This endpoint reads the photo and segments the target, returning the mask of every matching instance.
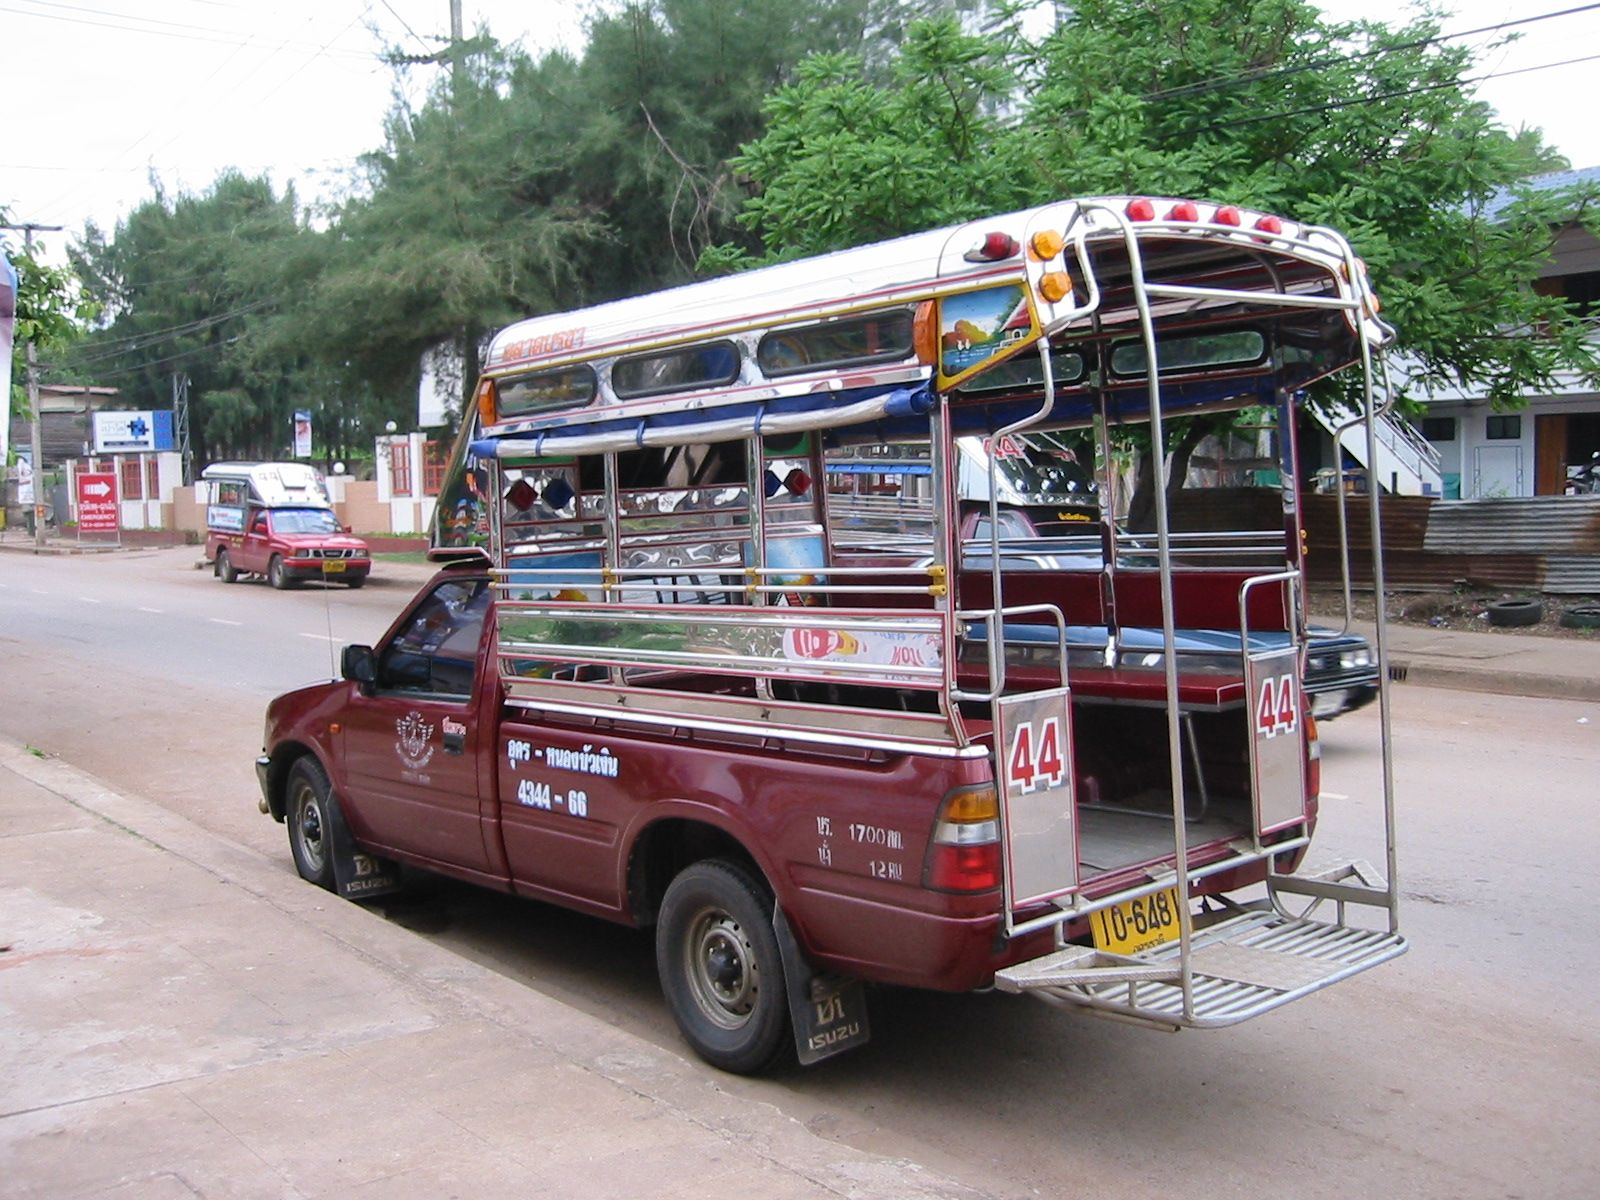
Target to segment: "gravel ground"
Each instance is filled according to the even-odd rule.
[[[1576,608],[1592,608],[1600,621],[1600,599],[1586,596],[1558,596],[1471,588],[1440,592],[1389,592],[1385,612],[1390,623],[1448,629],[1586,639],[1600,638],[1600,629],[1563,627],[1561,616]],[[1542,603],[1542,615],[1537,624],[1517,627],[1501,627],[1491,623],[1488,610],[1491,603],[1507,600],[1534,600]],[[1339,589],[1313,588],[1310,600],[1312,612],[1324,617],[1341,613],[1344,604]],[[1375,612],[1372,592],[1356,591],[1352,598],[1355,619],[1371,621]]]

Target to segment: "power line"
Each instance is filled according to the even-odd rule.
[[[109,21],[92,20],[87,17],[22,8],[0,7],[0,11],[36,18],[127,32],[228,45],[245,46],[255,39],[253,34],[241,39],[234,31],[144,17],[66,4],[52,4],[52,7],[98,16],[109,17]],[[336,52],[340,57],[366,60],[373,56],[365,52],[340,50]],[[314,48],[314,43],[297,43],[298,48]],[[151,26],[166,26],[170,28],[155,28]]]

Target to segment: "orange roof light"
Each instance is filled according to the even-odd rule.
[[[1029,244],[1032,254],[1038,261],[1047,262],[1058,256],[1064,250],[1064,237],[1056,230],[1038,230],[1031,236]]]
[[[913,347],[918,362],[927,365],[932,365],[937,361],[939,340],[934,302],[924,301],[917,305],[913,320]]]
[[[1071,294],[1072,282],[1070,275],[1065,271],[1052,271],[1041,275],[1038,284],[1038,292],[1047,301],[1053,304],[1059,302]]]
[[[495,387],[492,379],[485,378],[481,380],[477,390],[476,399],[476,404],[481,427],[493,424],[496,419],[496,396]]]

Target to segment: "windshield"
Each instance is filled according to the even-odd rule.
[[[310,534],[343,532],[341,526],[333,513],[325,509],[283,509],[273,512],[273,526],[279,534]]]

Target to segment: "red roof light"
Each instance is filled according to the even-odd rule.
[[[967,262],[996,262],[1009,258],[1018,253],[1020,246],[1016,239],[1003,232],[996,231],[986,234],[982,241],[966,252],[963,257]]]
[[[1233,206],[1218,207],[1214,216],[1214,223],[1238,227],[1241,223],[1242,217],[1239,209]]]
[[[1277,235],[1283,233],[1283,225],[1281,219],[1271,214],[1260,217],[1255,224],[1255,229],[1265,233]]]
[[[1179,201],[1172,206],[1167,215],[1167,219],[1172,221],[1191,222],[1198,221],[1199,217],[1197,205],[1190,201]]]
[[[1145,198],[1138,198],[1129,201],[1125,209],[1126,214],[1132,221],[1149,221],[1155,219],[1155,209],[1152,201]]]

